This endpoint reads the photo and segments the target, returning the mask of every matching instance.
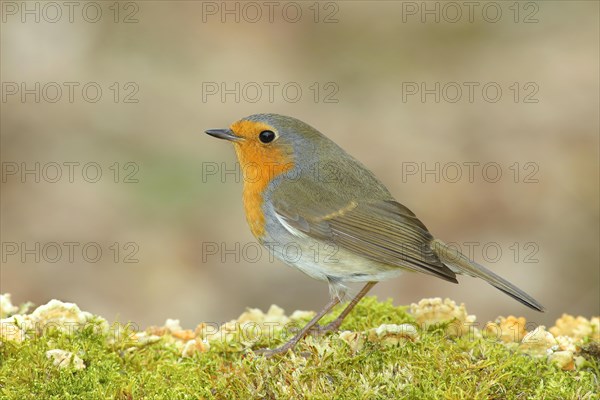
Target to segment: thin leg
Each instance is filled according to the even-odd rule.
[[[303,329],[290,340],[286,343],[280,347],[275,349],[265,349],[255,350],[256,353],[265,355],[267,357],[277,354],[284,353],[293,348],[311,329],[323,316],[330,312],[333,307],[339,303],[339,299],[335,297],[309,322],[307,324]]]
[[[315,333],[319,335],[332,331],[337,330],[345,318],[352,310],[358,303],[369,291],[377,282],[372,282],[367,283],[356,296],[352,299],[348,305],[340,314],[335,320],[328,324],[324,326],[320,326],[315,329]]]

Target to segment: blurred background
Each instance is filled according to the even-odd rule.
[[[372,170],[399,201],[414,211],[436,237],[455,244],[478,261],[527,291],[548,308],[545,314],[533,312],[483,282],[464,276],[459,286],[416,273],[378,284],[371,293],[400,305],[431,297],[449,297],[464,304],[482,323],[499,315],[523,315],[536,324],[550,324],[564,312],[588,317],[600,314],[599,205],[599,4],[595,2],[478,2],[473,7],[461,2],[193,2],[74,2],[73,8],[42,2],[2,2],[1,59],[1,156],[2,160],[0,293],[11,293],[15,303],[32,301],[39,305],[54,298],[77,303],[81,308],[113,320],[132,321],[142,327],[162,324],[166,318],[178,318],[187,329],[202,321],[222,322],[237,317],[246,307],[298,309],[320,309],[328,299],[327,287],[261,252],[247,226],[241,203],[242,182],[231,145],[204,135],[204,129],[225,127],[239,118],[259,112],[275,112],[300,118],[323,132]]]

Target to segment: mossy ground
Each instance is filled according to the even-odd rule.
[[[598,399],[600,363],[597,358],[589,357],[584,367],[571,371],[563,371],[542,359],[537,359],[512,351],[494,339],[469,337],[449,338],[442,328],[431,331],[419,331],[420,338],[415,341],[404,340],[393,346],[366,341],[363,348],[355,352],[336,334],[303,340],[292,353],[268,359],[243,350],[243,346],[235,343],[212,342],[210,351],[183,358],[179,349],[165,338],[153,343],[140,344],[132,335],[121,334],[113,342],[97,329],[90,327],[70,334],[50,330],[41,336],[21,342],[6,341],[0,347],[0,399],[241,399],[257,398],[368,399]],[[365,298],[342,325],[343,330],[362,331],[388,323],[400,324],[415,322],[403,307],[395,307],[389,302],[379,302],[374,298]],[[85,363],[86,369],[58,368],[44,354],[53,347],[76,353]],[[253,344],[253,348],[274,347],[283,342],[286,337],[265,338]]]

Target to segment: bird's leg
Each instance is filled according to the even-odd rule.
[[[358,303],[369,291],[377,282],[371,281],[366,284],[360,291],[350,302],[346,307],[335,320],[328,324],[324,326],[318,326],[313,329],[314,334],[321,335],[331,331],[334,331],[338,329],[345,318],[352,310]]]
[[[272,349],[261,349],[254,351],[256,353],[264,355],[268,357],[278,354],[284,353],[293,348],[318,322],[323,316],[330,312],[333,307],[339,303],[339,299],[335,296],[311,321],[307,323],[305,327],[290,340],[286,343],[278,348]]]

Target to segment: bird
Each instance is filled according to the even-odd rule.
[[[331,300],[293,337],[279,348],[258,350],[267,357],[288,352],[307,334],[322,334],[337,330],[344,319],[377,282],[393,278],[406,271],[420,272],[457,284],[456,275],[466,275],[480,278],[528,307],[542,312],[545,308],[527,293],[433,236],[426,227],[409,208],[396,201],[387,188],[365,166],[312,126],[296,118],[272,113],[250,115],[232,123],[229,128],[205,130],[206,134],[232,143],[243,174],[243,205],[247,221],[253,236],[277,258],[315,279],[327,282]],[[348,303],[336,319],[323,327],[317,323],[337,305],[347,299]],[[357,282],[364,284],[361,290],[353,296],[349,296],[349,285]]]

